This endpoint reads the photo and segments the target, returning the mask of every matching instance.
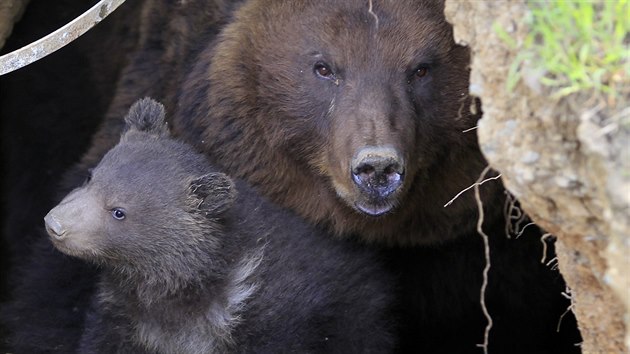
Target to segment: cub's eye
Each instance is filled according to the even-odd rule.
[[[121,220],[125,219],[126,215],[124,210],[121,208],[115,208],[111,210],[112,217],[117,220]]]
[[[87,170],[85,180],[84,179],[84,184],[88,184],[92,179],[93,172],[93,168],[91,168]]]
[[[429,68],[425,66],[420,66],[415,72],[414,74],[416,78],[421,78],[426,76],[429,72]]]
[[[319,77],[328,79],[333,77],[334,75],[330,67],[325,63],[321,62],[317,62],[314,66],[314,73]]]

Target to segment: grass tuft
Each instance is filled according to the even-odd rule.
[[[514,49],[520,47],[520,53],[510,68],[507,83],[510,92],[519,81],[528,79],[525,75],[536,75],[536,81],[541,84],[553,88],[555,99],[575,93],[602,94],[614,102],[619,96],[630,94],[630,0],[603,0],[595,1],[573,0],[560,1],[529,1],[528,6],[530,11],[525,20],[529,31],[523,42],[519,43],[499,25],[495,24],[494,30],[506,45]]]

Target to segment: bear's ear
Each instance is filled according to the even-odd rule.
[[[125,131],[135,130],[149,133],[160,136],[168,135],[169,131],[165,119],[165,110],[162,104],[150,98],[146,97],[135,102],[131,107],[126,117],[125,116],[126,127]]]
[[[196,207],[207,215],[218,215],[228,210],[233,204],[237,196],[237,191],[233,182],[227,175],[223,173],[216,172],[206,174],[191,181],[190,186],[190,192],[193,198],[198,201]]]

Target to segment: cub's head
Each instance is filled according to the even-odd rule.
[[[44,217],[47,232],[55,246],[64,253],[93,261],[124,265],[160,263],[155,260],[174,257],[212,246],[220,230],[219,217],[231,207],[236,194],[232,181],[223,173],[209,172],[205,158],[190,147],[172,139],[164,119],[164,110],[162,105],[150,99],[142,99],[134,104],[126,117],[126,129],[118,145],[109,151],[91,172],[82,186],[74,190]]]

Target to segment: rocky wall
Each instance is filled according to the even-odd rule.
[[[494,27],[495,23],[504,28],[517,44],[522,43],[528,30],[525,18],[529,10],[524,0],[496,1],[446,0],[446,17],[453,24],[456,41],[470,46],[472,53],[470,93],[482,99],[483,115],[477,130],[481,147],[492,167],[501,172],[506,188],[521,201],[522,207],[535,222],[557,237],[556,246],[558,266],[568,285],[566,295],[570,296],[583,338],[582,349],[584,353],[630,353],[630,231],[630,104],[628,96],[613,103],[580,94],[553,100],[550,89],[538,84],[539,73],[524,64],[521,69],[522,79],[512,91],[507,88],[508,71],[522,47],[511,48],[500,39]]]

